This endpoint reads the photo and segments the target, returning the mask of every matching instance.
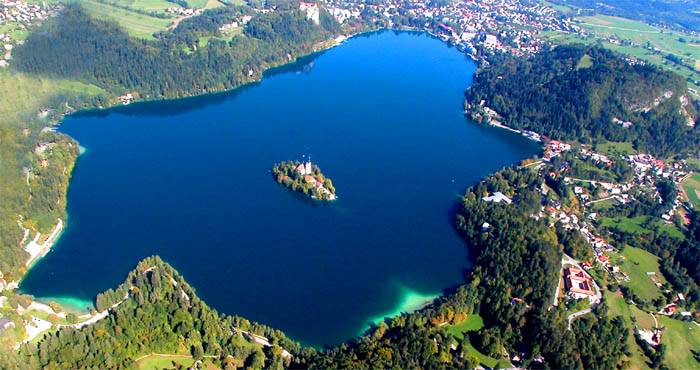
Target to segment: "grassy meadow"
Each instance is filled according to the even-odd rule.
[[[690,322],[686,322],[669,318],[661,315],[658,319],[660,325],[664,328],[662,332],[662,341],[667,347],[665,364],[673,369],[696,369],[700,368],[700,363],[694,357],[693,352],[700,353],[700,327]]]
[[[153,39],[153,34],[160,31],[166,30],[173,20],[165,19],[147,15],[120,7],[103,3],[93,0],[82,0],[81,4],[90,14],[96,18],[117,21],[131,36],[147,39]]]
[[[694,209],[700,209],[700,173],[695,173],[687,179],[682,183],[682,187],[687,195],[689,200],[693,205]]]
[[[544,32],[540,35],[553,42],[561,44],[572,43],[584,43],[589,44],[600,43],[603,47],[644,60],[660,67],[677,73],[691,80],[688,86],[700,90],[700,85],[693,81],[700,81],[700,73],[697,68],[700,64],[700,38],[679,32],[657,28],[642,22],[623,18],[601,15],[576,17],[575,22],[591,34],[587,37],[583,37],[576,34],[556,31]],[[669,54],[683,60],[684,66],[678,65],[664,58]],[[571,8],[558,6],[559,10],[565,13],[571,13]],[[611,38],[625,43],[612,43]]]

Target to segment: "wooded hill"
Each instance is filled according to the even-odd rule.
[[[337,23],[326,11],[322,12],[320,25],[316,25],[299,10],[278,11],[257,15],[245,27],[242,35],[237,35],[228,40],[217,37],[219,26],[254,12],[249,8],[232,6],[205,12],[200,16],[185,19],[174,30],[158,34],[157,40],[149,41],[132,38],[115,23],[93,19],[77,5],[68,5],[60,15],[47,26],[30,34],[25,44],[13,51],[13,66],[17,71],[54,77],[68,78],[91,83],[116,93],[135,92],[146,98],[179,97],[229,89],[262,76],[263,71],[272,66],[291,61],[298,56],[312,52],[315,44],[334,37],[340,29]],[[211,37],[205,47],[199,47],[199,39],[205,36]]]
[[[149,257],[139,263],[118,288],[101,294],[97,299],[99,308],[109,307],[120,302],[107,317],[81,329],[65,328],[45,336],[37,346],[25,344],[20,349],[19,358],[10,353],[0,354],[3,364],[13,364],[14,368],[76,369],[99,368],[134,368],[134,358],[152,353],[178,354],[191,355],[193,360],[204,359],[204,355],[215,356],[211,360],[222,368],[234,368],[239,367],[281,369],[290,364],[291,356],[283,354],[283,349],[297,356],[301,349],[299,344],[292,341],[279,331],[236,317],[219,314],[198,298],[195,292],[173,268],[158,257]],[[248,332],[267,338],[272,346],[262,346]]]
[[[490,65],[477,72],[472,86],[466,91],[467,109],[473,113],[480,113],[482,100],[502,117],[497,119],[509,127],[531,130],[554,139],[588,143],[598,141],[631,142],[638,151],[651,153],[658,157],[668,157],[681,153],[696,152],[700,146],[700,127],[690,127],[688,117],[697,120],[698,116],[696,102],[690,102],[685,81],[679,76],[652,66],[633,64],[613,52],[601,48],[578,45],[567,45],[542,52],[530,58],[500,57]],[[621,122],[632,122],[626,128]]]

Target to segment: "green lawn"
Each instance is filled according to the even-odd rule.
[[[496,369],[505,368],[509,368],[511,367],[508,362],[504,360],[500,361],[491,357],[482,354],[471,345],[469,342],[466,346],[469,350],[469,354],[477,358],[481,364],[489,368]]]
[[[626,142],[606,142],[604,143],[600,143],[595,146],[595,151],[610,155],[619,154],[633,154],[637,152],[633,147],[632,143]]]
[[[695,359],[692,351],[700,352],[700,327],[692,323],[672,319],[664,316],[658,318],[659,324],[666,328],[662,332],[662,343],[667,346],[665,364],[672,369],[696,369],[700,368],[700,363]]]
[[[147,39],[152,39],[155,32],[165,30],[172,20],[153,17],[119,7],[110,5],[92,0],[82,0],[81,4],[90,14],[99,19],[106,19],[116,21],[130,34],[136,37]]]
[[[447,333],[451,333],[455,338],[461,342],[464,338],[465,334],[472,331],[476,331],[484,327],[483,319],[480,315],[472,314],[463,322],[455,325],[445,325],[444,329]],[[465,346],[469,349],[469,353],[477,358],[480,362],[483,365],[490,368],[506,368],[511,366],[507,361],[503,360],[500,361],[494,358],[488,356],[481,353],[468,342]]]
[[[15,124],[22,121],[23,115],[35,115],[40,108],[46,108],[53,96],[67,93],[97,95],[105,92],[96,86],[73,81],[34,76],[6,70],[0,73],[0,108],[0,124]]]
[[[136,363],[138,369],[147,370],[156,370],[169,369],[173,368],[173,361],[176,361],[186,366],[192,365],[193,361],[192,357],[188,355],[181,355],[170,357],[164,357],[151,355],[142,359]]]
[[[588,68],[592,66],[593,65],[592,60],[590,56],[586,54],[584,54],[581,58],[577,64],[576,69]]]
[[[659,297],[661,293],[660,289],[656,286],[647,273],[648,272],[654,272],[657,279],[663,283],[667,282],[659,270],[659,266],[658,257],[644,250],[638,248],[626,246],[622,254],[625,258],[620,267],[621,271],[625,272],[630,276],[630,281],[622,283],[629,287],[635,294],[644,299],[650,300]]]
[[[473,314],[468,316],[469,317],[460,324],[452,325],[445,325],[445,331],[448,333],[452,333],[454,337],[460,340],[460,341],[464,338],[464,334],[471,331],[476,331],[480,329],[484,326],[483,320],[480,315]]]
[[[635,323],[632,322],[632,311],[629,305],[625,302],[623,297],[615,295],[615,294],[609,291],[605,290],[603,294],[609,308],[609,316],[613,317],[618,316],[622,317],[626,327],[630,330],[630,334],[627,340],[627,344],[630,354],[627,358],[630,362],[630,369],[645,369],[649,367],[646,363],[646,358],[641,349],[636,343],[634,336],[634,331]],[[645,314],[634,307],[633,308],[639,312],[634,312],[641,318],[636,320],[639,321]],[[647,321],[652,321],[653,325],[653,321],[650,316]]]
[[[648,220],[648,216],[640,216],[633,218],[612,218],[602,217],[598,219],[602,227],[603,226],[613,228],[618,228],[623,231],[635,233],[648,233],[652,231],[645,228],[641,225]]]
[[[649,221],[650,216],[639,216],[632,218],[609,218],[603,217],[599,218],[599,222],[603,226],[612,228],[615,227],[627,232],[636,233],[651,233],[652,229],[642,226]],[[651,227],[655,230],[668,233],[670,236],[678,238],[684,238],[684,235],[675,225],[664,223],[660,218],[652,221]]]
[[[687,159],[687,162],[690,167],[695,169],[696,171],[700,171],[700,159],[696,158],[689,158],[691,159]]]
[[[690,201],[693,205],[694,209],[700,209],[700,199],[699,195],[700,191],[700,174],[695,173],[683,182],[682,185]]]

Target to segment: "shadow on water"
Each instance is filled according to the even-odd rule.
[[[109,108],[80,110],[70,115],[72,117],[105,117],[111,114],[116,113],[128,116],[176,116],[187,112],[221,104],[223,102],[234,98],[244,91],[257,87],[261,84],[262,80],[250,82],[230,90],[225,91],[175,99],[154,100],[135,102],[128,105],[121,105]],[[290,72],[295,73],[310,73],[316,59],[323,54],[325,50],[302,57],[298,57],[296,61],[266,70],[263,74],[263,79]]]

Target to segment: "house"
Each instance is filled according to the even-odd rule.
[[[503,201],[508,204],[512,204],[512,200],[500,192],[495,192],[493,195],[484,197],[483,196],[482,201],[499,203]]]
[[[491,225],[488,222],[484,222],[482,225],[482,232],[486,232],[490,229]]]
[[[676,313],[677,307],[675,304],[670,304],[666,306],[660,311],[660,314],[671,316]]]
[[[565,283],[570,295],[576,299],[588,298],[594,296],[595,296],[592,286],[591,280],[583,270],[573,267],[565,269]]]
[[[0,333],[1,335],[3,331],[11,327],[13,327],[15,326],[14,322],[13,322],[8,319],[4,317],[0,317]]]

